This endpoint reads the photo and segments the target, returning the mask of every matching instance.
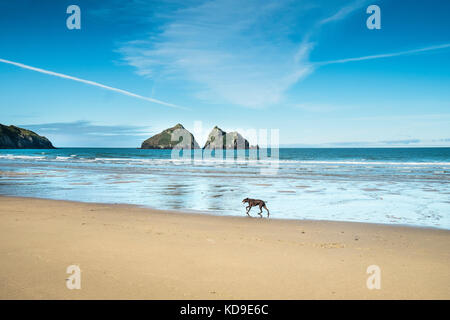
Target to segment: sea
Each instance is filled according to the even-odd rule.
[[[129,204],[161,209],[229,216],[245,216],[245,206],[241,200],[247,197],[265,200],[272,219],[308,219],[393,224],[450,229],[450,148],[284,148],[269,150],[246,150],[219,152],[197,150],[191,153],[183,153],[178,150],[149,150],[130,148],[60,148],[49,150],[0,149],[0,195],[33,197],[88,202]],[[249,213],[256,218],[260,209],[254,208]]]

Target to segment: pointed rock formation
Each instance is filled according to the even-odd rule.
[[[204,149],[221,149],[225,148],[225,139],[226,133],[216,126],[215,126],[209,134],[206,142],[203,148]]]
[[[192,149],[198,149],[199,146],[195,139],[193,135],[180,124],[178,124],[171,128],[165,130],[160,133],[155,135],[148,139],[143,142],[141,146],[142,149],[171,149],[175,148]]]
[[[54,149],[54,147],[50,141],[45,137],[39,135],[32,131],[14,126],[13,125],[7,126],[0,124],[0,148],[5,149]]]
[[[249,142],[244,138],[237,132],[231,132],[226,134],[226,149],[249,149]]]
[[[249,142],[244,138],[237,132],[233,132],[227,133],[219,128],[220,127],[215,126],[212,130],[208,136],[207,140],[203,149],[249,149]]]

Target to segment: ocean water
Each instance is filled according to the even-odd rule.
[[[92,202],[135,204],[154,208],[201,212],[208,214],[245,216],[245,206],[240,202],[246,197],[262,199],[266,201],[272,217],[284,219],[308,219],[350,221],[412,225],[450,229],[450,148],[392,148],[280,149],[265,156],[261,150],[259,156],[256,150],[211,154],[184,154],[182,158],[175,152],[168,150],[153,150],[102,148],[63,148],[52,150],[0,150],[0,195],[22,196]],[[256,217],[258,209],[254,208],[249,212]]]

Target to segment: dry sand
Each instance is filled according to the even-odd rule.
[[[295,221],[238,217],[222,217],[159,211],[132,206],[93,204],[23,198],[0,197],[0,299],[255,299],[450,299],[450,231],[385,225],[319,221]],[[80,291],[66,289],[66,267],[73,264],[79,265],[82,271]],[[366,286],[366,270],[369,265],[378,265],[381,269],[381,290],[369,290]]]

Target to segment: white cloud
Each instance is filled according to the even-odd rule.
[[[319,25],[320,25],[341,20],[343,19],[353,12],[357,9],[362,7],[364,5],[370,1],[367,0],[358,0],[353,2],[348,5],[343,7],[337,11],[337,12],[330,16],[326,18],[319,21]]]
[[[129,42],[119,50],[124,56],[125,61],[136,68],[139,75],[169,79],[183,79],[199,85],[194,95],[198,98],[214,101],[224,101],[232,104],[255,108],[282,102],[284,92],[292,85],[312,72],[313,68],[308,61],[313,44],[307,41],[298,42],[288,39],[292,30],[289,25],[296,16],[295,12],[283,17],[283,24],[272,17],[286,12],[286,7],[292,5],[293,1],[244,1],[216,0],[179,10],[172,14],[170,21],[147,41]],[[295,10],[307,10],[297,3]],[[300,29],[296,37],[307,32]]]
[[[182,8],[163,14],[165,23],[150,31],[147,39],[135,39],[124,44],[119,50],[126,62],[135,68],[140,75],[163,81],[173,81],[174,87],[181,82],[185,88],[188,84],[193,96],[209,103],[231,104],[241,106],[256,108],[285,103],[284,97],[287,90],[296,83],[311,74],[316,69],[325,65],[385,58],[425,52],[450,47],[447,44],[400,52],[318,62],[311,62],[309,58],[315,44],[310,39],[324,26],[344,19],[369,3],[369,0],[356,0],[343,6],[341,1],[326,5],[320,1],[268,0],[262,2],[258,0],[219,0],[190,2],[186,0]],[[309,106],[299,106],[305,109]]]
[[[23,124],[19,126],[34,131],[37,133],[45,136],[50,139],[55,146],[60,147],[100,147],[104,146],[117,147],[139,147],[143,140],[149,137],[155,133],[154,129],[145,126],[123,125],[106,125],[98,124],[82,120],[72,122],[61,122],[37,124]]]

